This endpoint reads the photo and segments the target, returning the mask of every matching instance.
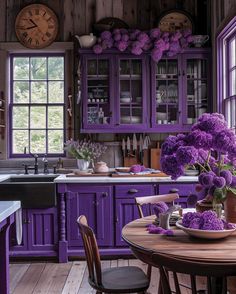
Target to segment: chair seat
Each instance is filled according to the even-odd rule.
[[[108,291],[111,292],[111,291],[115,293],[131,293],[145,291],[149,286],[149,281],[145,273],[140,268],[133,266],[126,266],[124,267],[119,267],[106,269],[102,270],[102,287],[104,292]]]

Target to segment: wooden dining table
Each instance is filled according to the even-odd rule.
[[[136,257],[144,262],[153,266],[158,267],[158,264],[153,263],[152,256],[153,253],[160,253],[186,260],[195,261],[225,263],[235,263],[236,267],[236,232],[224,239],[212,240],[195,238],[188,235],[180,229],[173,227],[174,234],[173,236],[169,236],[157,234],[151,234],[147,231],[146,226],[154,222],[156,216],[148,216],[133,221],[127,224],[122,230],[122,236],[129,246]]]

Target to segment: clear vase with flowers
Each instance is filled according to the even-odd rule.
[[[78,141],[80,140],[75,141],[71,139],[65,143],[65,147],[64,149],[73,157],[77,159],[77,161],[78,169],[83,170],[87,170],[88,168],[90,163],[94,164],[95,159],[96,160],[106,151],[107,147],[104,145],[100,143],[83,140]]]
[[[198,167],[200,172],[199,179],[198,191],[202,189],[206,189],[206,196],[205,201],[215,204],[224,203],[226,217],[227,219],[229,206],[235,207],[235,223],[236,221],[236,137],[233,130],[229,129],[226,121],[223,115],[218,113],[204,113],[192,127],[188,134],[179,134],[175,136],[169,136],[162,145],[161,160],[162,169],[166,174],[171,175],[172,179],[176,179],[184,174],[185,167],[193,165]],[[235,199],[235,205],[232,203]],[[230,206],[228,203],[230,198]]]

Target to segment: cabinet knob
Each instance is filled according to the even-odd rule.
[[[102,195],[103,197],[107,197],[108,196],[108,192],[103,192]]]
[[[169,190],[169,193],[178,193],[179,191],[179,189],[175,188],[173,188]]]
[[[133,194],[138,192],[138,190],[136,189],[130,189],[128,192],[128,193]]]

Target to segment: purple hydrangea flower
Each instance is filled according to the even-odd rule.
[[[201,217],[201,213],[197,212],[191,213],[193,212],[187,212],[189,213],[185,213],[183,216],[182,222],[183,226],[188,228],[192,220],[196,218],[200,218]]]
[[[128,43],[125,41],[121,41],[117,42],[116,46],[118,49],[118,50],[122,52],[126,50],[128,46]]]
[[[215,134],[213,141],[213,148],[218,151],[226,153],[230,149],[233,144],[235,144],[235,137],[234,133],[230,130],[221,130],[221,131]]]
[[[213,182],[214,186],[217,188],[222,188],[226,185],[226,181],[225,178],[221,177],[216,177],[218,176],[214,177]]]
[[[116,42],[121,40],[121,34],[119,33],[117,33],[113,35],[114,42],[115,40]]]
[[[196,161],[198,157],[198,151],[195,147],[191,146],[180,146],[177,151],[176,154],[176,158],[179,163],[183,165],[190,164],[194,164]]]
[[[157,48],[153,48],[155,49],[152,49],[151,54],[152,59],[156,62],[157,62],[162,58],[162,54],[163,54],[161,50]]]
[[[102,46],[98,44],[97,44],[93,46],[93,50],[95,54],[101,54],[103,50]]]
[[[110,31],[103,31],[100,36],[102,38],[100,39],[107,40],[111,39],[112,35]]]
[[[226,185],[230,185],[232,182],[232,173],[228,170],[224,170],[220,172],[220,176],[224,178],[226,182]]]
[[[137,40],[142,44],[142,48],[145,44],[146,43],[150,41],[149,37],[146,33],[142,32],[139,34],[138,33]]]
[[[158,219],[160,213],[165,213],[168,209],[168,207],[166,203],[164,202],[160,202],[153,205],[153,211],[155,214]]]
[[[150,33],[150,37],[154,39],[156,39],[160,37],[161,33],[161,32],[159,28],[153,28],[155,29],[151,29]]]
[[[126,41],[126,43],[129,39],[129,35],[127,34],[123,34],[121,37],[122,42],[123,41]]]
[[[157,49],[159,49],[159,51],[164,51],[166,47],[166,45],[163,39],[160,39],[154,42],[154,47]]]
[[[200,229],[201,225],[201,218],[195,218],[191,220],[189,224],[189,227],[193,229]]]
[[[104,49],[108,48],[112,48],[114,43],[113,40],[114,39],[106,39],[102,41],[102,48]]]
[[[194,130],[187,136],[188,143],[191,145],[192,145],[197,148],[200,148],[209,150],[210,147],[211,149],[212,141],[212,135],[205,132],[206,131]]]
[[[236,176],[232,176],[232,181],[230,186],[234,188],[236,188]]]
[[[214,177],[214,173],[210,173],[211,172],[207,173],[203,173],[201,179],[201,184],[205,187],[211,187],[213,183],[213,180],[215,176]]]
[[[178,163],[175,155],[168,155],[161,158],[161,165],[163,172],[171,176],[172,179],[176,179],[180,176],[184,174],[184,167],[180,165]]]

